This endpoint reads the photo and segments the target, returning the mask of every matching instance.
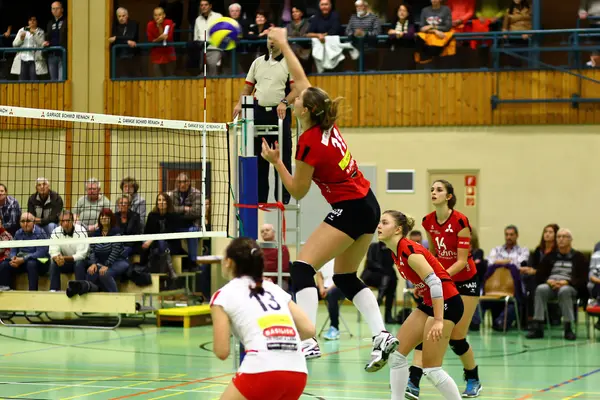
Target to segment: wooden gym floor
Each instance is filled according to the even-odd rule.
[[[212,327],[208,326],[188,329],[144,325],[140,328],[121,328],[115,331],[74,330],[43,328],[0,328],[0,398],[5,399],[182,399],[218,399],[233,373],[232,359],[222,362],[211,354]],[[480,399],[556,399],[567,400],[600,399],[600,345],[598,341],[588,341],[582,324],[579,328],[579,338],[575,343],[562,340],[560,330],[555,329],[543,340],[526,340],[522,333],[513,331],[505,335],[486,329],[470,335],[469,339],[478,360],[484,388]],[[357,325],[355,307],[343,306],[342,313],[355,335],[352,339],[345,333],[340,341],[332,342],[320,341],[324,357],[309,362],[309,381],[302,399],[328,399],[363,400],[389,399],[388,368],[374,374],[366,374],[362,369],[370,350],[369,332],[364,324]],[[462,371],[459,360],[452,354],[447,354],[445,366],[463,390]],[[433,387],[424,379],[421,399],[439,399]],[[327,314],[322,305],[319,316],[319,329]]]

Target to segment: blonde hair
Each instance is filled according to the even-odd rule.
[[[303,104],[309,111],[311,120],[323,130],[327,130],[331,129],[339,117],[339,106],[343,98],[339,97],[332,100],[324,90],[314,87],[310,87],[306,89],[303,98]]]
[[[385,210],[384,214],[390,215],[394,220],[397,225],[402,228],[402,237],[406,237],[413,228],[415,224],[415,220],[414,218],[399,211],[395,210]]]

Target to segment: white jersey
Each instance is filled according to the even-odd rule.
[[[239,339],[246,349],[246,355],[238,371],[242,373],[257,373],[273,371],[288,371],[308,373],[305,358],[302,352],[301,341],[288,305],[291,300],[291,296],[273,282],[263,281],[263,287],[266,292],[262,295],[255,295],[251,293],[250,286],[254,281],[248,277],[240,277],[232,280],[214,294],[211,300],[211,306],[216,305],[222,306],[224,310],[230,318],[233,334]]]

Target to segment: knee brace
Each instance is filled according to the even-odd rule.
[[[304,289],[313,287],[316,288],[316,284],[314,278],[316,272],[313,267],[309,264],[302,261],[294,261],[290,269],[290,275],[295,292],[298,292]]]
[[[450,376],[440,367],[435,367],[433,368],[424,368],[423,371],[424,374],[431,383],[436,387],[445,382]]]
[[[456,355],[461,356],[466,353],[469,349],[470,347],[466,339],[454,340],[450,339],[449,344],[452,350]]]
[[[419,343],[415,348],[414,350],[417,350],[422,351],[423,349],[423,343]]]
[[[334,274],[333,279],[335,284],[342,292],[346,298],[352,301],[356,294],[363,290],[366,286],[357,276],[355,272],[354,273],[338,274]]]
[[[400,369],[404,368],[408,369],[408,362],[406,356],[403,355],[397,351],[394,351],[389,357],[388,363],[389,362],[390,369]]]

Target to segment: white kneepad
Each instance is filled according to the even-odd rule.
[[[425,368],[423,369],[423,373],[430,381],[436,387],[446,381],[449,377],[447,373],[440,367],[437,367],[433,368]]]
[[[389,361],[390,369],[395,369],[408,368],[408,362],[406,357],[397,351],[394,351],[389,357]]]

